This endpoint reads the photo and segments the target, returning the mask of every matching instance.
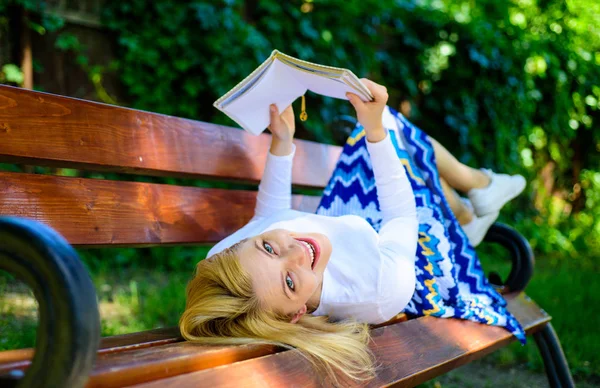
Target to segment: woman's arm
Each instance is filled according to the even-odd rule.
[[[379,293],[380,300],[379,309],[384,321],[392,317],[404,309],[413,296],[415,287],[415,261],[418,238],[418,222],[416,210],[415,197],[405,170],[400,161],[391,140],[392,133],[388,133],[386,138],[376,143],[367,142],[373,168],[377,190],[377,194],[383,219],[381,228],[379,232],[379,248],[381,259]]]
[[[392,134],[390,132],[384,139],[378,142],[371,142],[367,141],[367,148],[369,152],[377,190],[377,195],[382,216],[382,229],[389,222],[395,219],[400,219],[409,224],[416,224],[416,205],[413,191],[405,170],[396,152],[391,139]]]
[[[270,216],[278,211],[285,210],[291,208],[291,184],[292,166],[295,149],[293,142],[293,138],[295,130],[294,114],[291,105],[280,115],[275,105],[271,105],[271,123],[269,128],[272,133],[272,140],[269,153],[268,153],[264,171],[259,188],[255,210],[255,214],[253,220]]]
[[[392,134],[385,130],[382,123],[382,116],[388,96],[386,88],[367,80],[362,80],[375,97],[373,102],[364,103],[356,96],[350,94],[349,99],[356,110],[358,119],[365,129],[368,149],[374,174],[378,200],[383,219],[379,235],[379,248],[381,256],[381,263],[378,288],[379,304],[378,302],[379,313],[383,320],[387,320],[405,308],[414,293],[415,283],[415,260],[418,237],[418,224],[414,194],[409,180],[393,145],[391,138]]]
[[[383,86],[366,79],[361,80],[369,89],[374,97],[374,101],[365,103],[355,95],[348,92],[348,98],[356,110],[358,121],[365,127],[368,148],[375,178],[379,203],[383,218],[383,227],[391,220],[398,218],[412,225],[416,223],[416,211],[414,195],[409,180],[392,143],[391,136],[383,126],[382,117],[388,98],[387,89]]]

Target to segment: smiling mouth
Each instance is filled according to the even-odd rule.
[[[311,262],[311,269],[314,269],[314,266],[316,254],[316,250],[314,246],[310,243],[306,241],[300,240],[299,240],[301,243],[307,247],[310,256]]]

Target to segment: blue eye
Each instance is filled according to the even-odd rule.
[[[272,247],[269,243],[265,242],[263,242],[263,246],[268,253],[273,254],[275,253],[274,249]]]
[[[288,274],[286,277],[286,283],[289,288],[293,291],[295,291],[295,288],[294,283],[290,276]]]

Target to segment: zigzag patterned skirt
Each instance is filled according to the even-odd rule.
[[[436,165],[434,151],[427,135],[390,107],[384,112],[384,125],[389,131],[398,156],[404,166],[415,196],[419,223],[419,239],[416,252],[416,289],[411,301],[403,312],[415,316],[430,315],[443,318],[454,317],[504,327],[525,344],[525,334],[523,328],[506,308],[506,301],[489,283],[485,276],[475,251],[451,210],[443,193]],[[317,214],[336,216],[352,214],[364,217],[378,232],[381,220],[373,172],[367,149],[364,129],[359,124],[349,137],[317,210]]]

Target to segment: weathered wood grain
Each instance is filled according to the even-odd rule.
[[[137,350],[154,346],[159,346],[184,341],[180,335],[177,327],[163,328],[128,334],[111,336],[102,338],[99,346],[98,355]],[[34,349],[30,348],[20,349],[4,351],[0,352],[0,375],[14,369],[18,369],[23,370],[30,366],[34,353]]]
[[[228,386],[233,383],[239,386],[290,386],[290,381],[299,386],[320,386],[324,383],[305,360],[293,352],[285,351],[276,354],[280,349],[269,346],[233,347],[205,347],[181,341],[176,328],[171,328],[104,338],[99,355],[89,382],[88,387],[119,387],[146,382],[148,387],[191,387],[200,382],[209,386]],[[504,329],[461,320],[424,317],[403,322],[388,324],[373,330],[371,347],[382,366],[376,379],[370,382],[367,386],[380,386],[395,383],[405,386],[412,386],[428,380],[457,367],[485,355],[515,339]],[[530,333],[541,327],[551,319],[533,302],[523,294],[510,294],[506,296],[510,310]],[[13,369],[26,369],[33,352],[29,349],[14,351],[0,352],[0,373]],[[247,360],[233,365],[228,364],[243,360]]]
[[[443,319],[431,317],[423,317],[373,330],[371,347],[380,365],[377,377],[364,385],[371,387],[387,386],[393,384],[404,387],[411,387],[431,379],[452,369],[488,354],[514,340],[510,333],[499,327],[492,327],[473,322],[454,319]],[[315,373],[308,361],[291,351],[284,351],[278,353],[216,368],[208,369],[136,385],[141,388],[182,388],[202,386],[213,387],[312,387],[331,386],[323,379],[323,375]],[[518,295],[510,294],[507,298],[510,310],[531,334],[540,328],[551,319],[532,301],[523,294]],[[341,386],[356,386],[346,380]]]
[[[203,346],[186,342],[181,342],[173,344],[149,347],[134,351],[122,352],[98,356],[92,373],[86,387],[93,388],[123,387],[143,381],[149,381],[186,373],[200,369],[211,368],[231,364],[236,362],[272,354],[282,350],[272,346],[248,345],[235,347],[227,346]]]
[[[0,161],[7,161],[46,166],[54,166],[158,176],[205,177],[252,182],[259,181],[263,171],[267,149],[270,143],[270,135],[264,134],[257,137],[239,129],[147,112],[0,85]],[[297,186],[325,187],[342,148],[308,141],[296,140],[297,148],[293,172],[293,181]]]
[[[256,199],[256,191],[212,189],[132,182],[63,177],[18,173],[0,172],[0,215],[25,217],[45,223],[61,233],[71,244],[81,246],[145,246],[161,244],[184,244],[217,242],[246,224],[252,216]],[[319,197],[293,196],[293,208],[315,211]]]

